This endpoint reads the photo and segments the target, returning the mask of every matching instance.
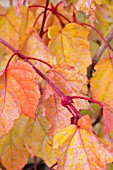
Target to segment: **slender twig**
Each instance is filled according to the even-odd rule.
[[[0,38],[0,42],[3,44],[8,48],[15,53],[22,59],[26,62],[28,62],[37,73],[48,83],[51,87],[60,97],[64,97],[65,95],[52,83],[54,82],[52,82],[39,70],[27,59],[24,55],[18,52],[18,50],[16,50],[10,45],[6,42]]]
[[[42,77],[50,86],[60,97],[61,98],[61,102],[62,106],[66,107],[69,106],[77,116],[78,120],[81,116],[80,113],[79,113],[75,107],[74,107],[72,103],[74,103],[71,97],[69,96],[65,96],[63,92],[50,80],[38,69],[29,61],[27,57],[22,54],[18,52],[19,51],[15,49],[10,45],[6,42],[0,38],[0,42],[6,46],[8,48],[19,56],[19,58],[23,59],[25,62],[29,63],[36,72],[37,74],[38,72],[38,76],[39,74],[41,78]],[[71,111],[70,113],[73,115]]]
[[[93,65],[96,65],[102,55],[103,52],[105,51],[106,47],[104,43],[99,47],[99,48],[97,52],[94,56],[92,62],[93,60]],[[105,40],[107,43],[108,45],[110,42],[113,38],[113,28],[109,33]]]
[[[56,15],[58,15],[62,17],[64,19],[69,23],[71,23],[71,21],[65,17],[65,16],[58,12],[56,12]]]
[[[12,47],[12,46],[2,39],[0,37],[0,42],[6,46],[8,48],[15,53],[19,52]]]
[[[79,120],[80,117],[81,119],[81,116],[79,112],[77,110],[73,105],[71,102],[69,105],[71,109],[75,112]]]
[[[40,59],[35,58],[31,57],[25,57],[30,60],[35,60],[45,64],[46,65],[52,69],[53,67],[48,63]]]
[[[49,168],[49,170],[53,170],[53,169],[57,164],[57,162]]]
[[[10,6],[13,6],[13,0],[9,0],[10,4]]]
[[[35,27],[38,20],[44,12],[43,10],[38,16],[35,21],[33,25],[33,27]]]
[[[34,170],[37,170],[37,167],[36,156],[34,156]]]
[[[42,20],[42,25],[40,33],[40,37],[42,37],[44,29],[45,21],[46,21],[46,17],[47,9],[49,4],[49,0],[46,0],[46,4],[45,8],[46,6],[44,13],[43,22]]]

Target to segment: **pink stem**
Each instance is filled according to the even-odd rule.
[[[35,27],[37,22],[40,17],[44,12],[43,10],[36,19],[33,25],[33,29]]]
[[[103,104],[100,102],[96,100],[89,98],[81,96],[73,96],[70,98],[75,99],[82,99],[87,100],[91,102],[96,103],[102,107],[103,109]]]
[[[34,60],[41,62],[45,64],[51,68],[52,70],[53,67],[48,63],[40,59],[30,57],[26,57],[27,59]]]
[[[71,23],[71,21],[65,17],[65,16],[60,13],[56,11],[56,15],[58,15],[65,19],[67,22]]]
[[[75,112],[78,118],[78,119],[82,117],[81,115],[73,105],[71,102],[69,105],[71,109]]]
[[[72,98],[69,96],[65,96],[63,92],[61,91],[60,90],[56,85],[55,87],[55,84],[51,81],[39,70],[29,61],[27,57],[22,54],[18,52],[19,51],[15,49],[10,45],[6,42],[0,38],[0,42],[6,46],[8,48],[15,53],[22,59],[26,62],[29,63],[36,72],[37,73],[47,82],[50,86],[61,98],[61,102],[62,106],[66,107],[68,106],[74,111],[78,118],[78,120],[81,116],[80,114],[72,104],[73,102]],[[6,67],[7,68],[12,58],[12,56]],[[70,113],[72,113],[71,111]]]
[[[77,24],[84,25],[85,25],[91,28],[97,32],[99,34],[103,41],[105,45],[108,52],[108,55],[111,61],[112,56],[111,58],[111,56],[109,47],[105,39],[101,33],[94,27],[89,24],[83,23],[79,23]]]

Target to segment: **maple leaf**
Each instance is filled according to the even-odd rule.
[[[11,20],[7,17],[10,16],[11,19],[11,13],[12,15],[13,20],[12,18],[13,21],[14,19],[14,13],[13,8],[10,8],[6,13],[6,15],[5,13],[3,17],[1,14],[0,19],[0,38],[3,38],[5,41],[10,43],[11,41],[12,45],[13,46],[17,48],[19,44],[18,41],[19,37],[18,33],[15,28],[10,21]],[[5,52],[9,53],[10,50],[3,46],[2,47],[5,51]],[[12,35],[11,33],[13,33],[13,37]]]
[[[19,105],[21,109],[21,113],[25,114],[25,115],[29,116],[34,119],[36,118],[35,113],[38,103],[40,96],[39,88],[35,80],[37,76],[37,75],[32,66],[25,62],[21,60],[17,60],[17,61],[13,63],[8,67],[7,72],[7,78],[10,83],[10,84],[13,88],[13,92],[15,93],[15,97],[18,101]],[[30,110],[30,114],[29,112]]]
[[[59,31],[57,27],[55,26],[50,27],[49,30],[48,35],[51,40],[50,40],[49,44],[49,48],[52,54],[56,56],[57,64],[67,63],[70,65],[74,66],[78,66],[81,72],[85,74],[86,74],[87,67],[91,64],[91,58],[89,48],[90,48],[89,43],[87,37],[89,33],[90,32],[83,27],[79,25],[72,23],[71,24],[67,24],[63,29]]]
[[[58,66],[54,66],[54,67],[50,72],[49,76],[48,77],[65,95],[69,96],[77,94],[78,95],[83,95],[83,88],[87,86],[87,78],[78,71],[80,70],[76,67],[74,67],[67,65],[56,65]],[[53,136],[55,134],[70,124],[70,120],[72,116],[67,109],[62,106],[61,103],[61,99],[51,88],[47,83],[45,86],[43,97],[43,106],[44,112],[46,115],[48,121],[50,122],[51,126],[50,131],[49,129],[49,134]],[[79,100],[75,101],[74,105],[78,110],[81,109],[85,109],[89,107],[89,105],[87,101],[82,100]]]
[[[96,70],[93,75],[93,76],[90,81],[91,87],[91,89],[92,97],[97,100],[101,101],[104,105],[103,113],[103,117],[105,128],[104,126],[105,133],[108,133],[113,127],[113,109],[113,94],[112,96],[113,88],[113,81],[112,83],[113,75],[113,70],[112,61],[107,58],[104,58],[106,59],[102,59],[95,67],[95,71]],[[108,119],[107,117],[108,115]],[[108,126],[108,130],[107,128]]]
[[[55,58],[56,57],[52,56],[47,47],[39,36],[36,32],[37,31],[31,31],[27,36],[25,41],[20,50],[21,52],[27,56],[31,57],[32,59],[33,57],[36,58],[43,60],[48,63],[52,65],[53,64],[55,64]],[[41,63],[36,61],[34,64],[35,64],[35,66],[43,72],[46,72],[48,70],[48,66],[45,65]]]
[[[79,119],[77,126],[75,125],[71,125],[64,129],[54,136],[53,141],[53,148],[55,151],[56,159],[58,160],[58,164],[57,169],[61,170],[76,169],[92,170],[95,169],[106,169],[106,165],[107,163],[111,163],[113,160],[113,149],[109,147],[111,146],[109,145],[105,147],[104,146],[104,145],[100,140],[93,132],[91,124],[91,121],[88,115],[86,115]]]
[[[95,23],[96,28],[105,36],[109,33],[110,29],[113,28],[113,22],[112,24],[113,17],[112,13],[113,9],[113,4],[112,0],[111,2],[109,1],[105,1],[107,2],[100,2],[103,4],[99,4],[96,2],[97,3],[96,8],[97,8],[96,12],[96,16],[98,23]]]
[[[22,169],[27,162],[29,158],[29,154],[24,145],[24,133],[26,122],[27,117],[23,116],[20,116],[22,117],[18,120],[17,120],[15,125],[11,131],[6,135],[1,138],[0,139],[0,161],[5,168],[9,170],[18,170]]]
[[[17,49],[21,48],[19,47],[23,42],[25,38],[26,33],[27,33],[31,30],[33,22],[34,22],[34,18],[32,12],[31,14],[30,10],[28,14],[28,8],[24,6],[25,7],[21,7],[20,11],[20,15],[18,16],[16,16],[14,7],[10,7],[6,12],[5,14],[0,16],[0,38],[4,39],[7,43],[10,43],[11,41],[12,46],[16,48]],[[1,44],[0,46],[1,48],[3,48],[6,53],[11,53],[11,51],[7,48],[3,46],[1,47]]]
[[[113,102],[113,94],[112,96],[113,90],[113,81],[112,83],[113,75],[113,70],[112,61],[107,58],[103,59],[95,66],[95,68],[96,72],[93,75],[93,76],[90,81],[91,85],[91,89],[92,97],[97,100],[101,101],[104,105],[103,112],[103,118],[104,130],[105,134],[110,132],[110,131],[113,127],[113,106],[112,108]],[[109,77],[110,75],[110,79]],[[105,69],[106,68],[108,69]]]
[[[99,63],[95,66],[95,70],[96,70],[93,74],[93,76],[90,81],[91,87],[92,97],[96,99],[105,103],[109,103],[109,101],[113,100],[113,94],[112,96],[113,86],[113,81],[112,83],[113,75],[113,68],[111,60],[110,60],[107,58],[100,60]]]
[[[103,107],[103,122],[104,134],[106,134],[110,133],[113,128],[113,113],[109,110],[109,106],[107,109],[107,107]]]
[[[38,114],[35,122],[34,120],[33,120],[29,118],[26,124],[24,131],[24,142],[27,149],[31,156],[31,157],[36,156],[37,156],[43,159],[45,163],[49,166],[52,166],[55,162],[54,154],[52,150],[52,141],[50,137],[48,135],[49,124],[46,119],[42,116]]]
[[[40,94],[38,86],[35,81],[36,76],[37,76],[35,72],[29,64],[21,60],[18,60],[13,63],[8,67],[6,75],[5,74],[4,72],[1,72],[0,81],[0,126],[0,136],[2,136],[7,133],[12,128],[14,124],[14,120],[19,118],[20,114],[22,113],[26,115],[31,117],[31,118],[35,119],[35,112],[37,107],[38,101],[40,97]]]

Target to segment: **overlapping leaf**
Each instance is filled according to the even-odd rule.
[[[90,82],[91,82],[91,90],[93,98],[94,98],[105,103],[110,103],[108,102],[113,100],[113,94],[112,96],[113,88],[113,80],[112,82],[113,76],[113,69],[112,62],[107,58],[102,60],[95,66],[95,68],[96,72],[94,72],[93,77]]]
[[[88,16],[89,16],[91,24],[94,24],[94,22],[96,19],[95,13],[96,9],[95,3],[94,0],[78,0],[75,4],[75,9],[76,7],[77,11],[82,11],[83,12]]]
[[[52,54],[56,56],[56,59],[58,64],[67,63],[70,65],[74,66],[78,66],[81,72],[82,72],[85,74],[86,74],[87,68],[91,63],[91,58],[89,48],[90,48],[87,36],[88,36],[89,32],[88,30],[81,26],[73,23],[69,24],[67,24],[63,29],[59,31],[57,27],[55,26],[50,27],[49,32],[49,38],[51,39],[49,43],[49,48]]]
[[[0,38],[4,39],[4,40],[10,44],[11,43],[13,47],[16,47],[14,48],[19,49],[19,44],[20,46],[23,42],[25,37],[24,37],[26,33],[27,33],[31,30],[34,20],[33,14],[29,11],[29,14],[28,12],[28,8],[26,7],[21,7],[20,11],[20,15],[18,16],[16,16],[15,9],[14,7],[10,7],[5,14],[0,16]],[[5,51],[5,52],[10,53],[12,52],[10,51],[9,50],[9,49],[3,46],[3,47]]]
[[[108,108],[105,106],[104,105],[103,112],[103,123],[104,133],[107,134],[110,132],[111,132],[112,129],[113,131],[113,114],[110,110],[108,106]]]
[[[35,156],[37,156],[43,159],[48,166],[52,166],[55,162],[54,154],[52,150],[52,142],[50,138],[48,136],[48,132],[49,124],[45,118],[40,115],[37,115],[37,118],[35,122],[31,119],[29,117],[29,119],[26,124],[25,128],[24,137],[24,142],[27,149],[32,157]]]
[[[107,163],[111,163],[113,160],[113,150],[110,146],[109,144],[108,147],[105,143],[106,147],[106,149],[103,143],[101,143],[100,139],[96,137],[96,136],[93,132],[90,119],[88,115],[86,115],[79,120],[77,126],[75,125],[71,125],[64,129],[60,132],[54,136],[53,141],[53,148],[55,151],[55,153],[58,163],[57,169],[60,170],[68,170],[70,169],[75,170],[73,169],[87,170],[100,169],[98,170],[105,169],[106,169],[106,165]]]
[[[36,32],[37,31],[33,31],[31,32],[30,32],[28,36],[27,35],[26,40],[21,48],[21,52],[25,54],[27,56],[37,58],[43,60],[48,63],[51,64],[53,64],[54,63],[55,65],[55,57],[51,55],[48,49],[42,40]],[[44,65],[43,63],[37,62],[35,64],[36,68],[37,66],[39,70],[40,68],[42,72],[44,72],[48,70],[48,66]]]
[[[26,121],[28,118],[24,116],[23,116],[19,119],[21,120],[17,120],[15,125],[13,129],[6,135],[1,138],[0,139],[0,161],[4,166],[6,169],[11,170],[18,170],[22,169],[27,162],[29,158],[29,154],[24,145],[24,138],[23,134],[25,129]]]
[[[109,121],[110,117],[109,115],[113,114],[109,112],[113,112],[113,81],[112,82],[113,76],[113,70],[112,61],[110,61],[110,60],[106,58],[106,59],[101,60],[95,67],[96,72],[93,75],[93,79],[92,77],[90,81],[91,83],[91,88],[92,96],[93,98],[98,100],[102,102],[103,104],[104,102],[104,116],[103,114],[104,118],[104,124],[110,128],[108,128],[109,130],[107,131],[108,130],[105,128],[106,129],[105,131],[109,132],[108,131],[112,128],[113,128],[113,122],[111,117],[111,123],[108,121],[108,124],[106,119],[108,114],[108,119]]]
[[[86,77],[81,74],[78,69],[79,68],[69,66],[67,65],[60,65],[53,68],[49,75],[49,78],[65,95],[70,96],[78,94],[79,95],[83,95],[83,89],[85,89],[87,85],[87,81]],[[61,105],[61,99],[51,88],[47,83],[45,86],[45,88],[43,100],[43,106],[45,109],[45,113],[47,118],[51,125],[51,127],[49,133],[52,136],[58,132],[62,129],[66,127],[70,124],[71,118],[72,117],[68,110]],[[74,105],[78,110],[81,109],[85,109],[89,107],[88,102],[83,100],[77,100]],[[86,93],[86,90],[85,91]]]
[[[0,136],[1,136],[7,133],[13,127],[15,118],[16,119],[19,118],[20,114],[22,113],[26,115],[31,117],[31,118],[35,119],[35,113],[38,103],[39,97],[40,99],[40,94],[38,86],[35,81],[36,76],[37,76],[35,72],[30,65],[25,62],[21,60],[18,60],[11,64],[8,68],[6,74],[3,72],[1,72],[0,83],[0,128]]]
[[[32,156],[30,157],[37,156],[43,159],[48,166],[50,166],[55,163],[54,152],[53,154],[52,147],[51,139],[47,135],[49,124],[45,118],[40,115],[38,115],[36,121],[32,120],[32,119],[22,115],[19,120],[16,120],[15,125],[11,131],[0,139],[0,160],[3,165],[9,170],[18,170],[22,169],[27,162],[30,155]]]

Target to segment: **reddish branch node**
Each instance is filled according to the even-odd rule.
[[[62,96],[61,102],[62,106],[66,107],[72,103],[74,103],[71,97],[69,96],[64,96],[63,98]]]

